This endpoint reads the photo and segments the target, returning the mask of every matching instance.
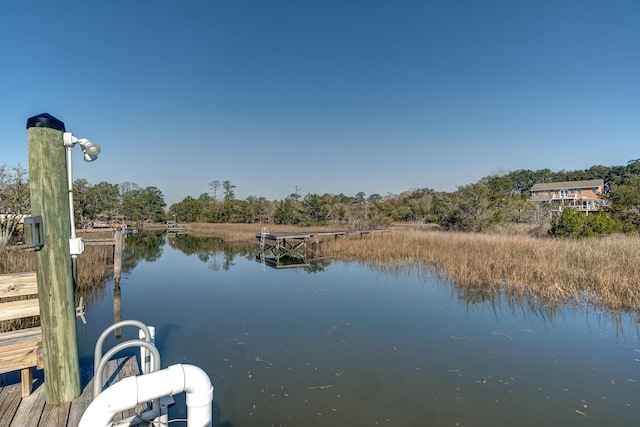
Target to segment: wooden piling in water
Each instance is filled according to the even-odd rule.
[[[114,280],[119,284],[121,274],[122,256],[123,247],[124,241],[124,230],[121,228],[117,228],[114,233]]]

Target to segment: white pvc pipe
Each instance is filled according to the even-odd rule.
[[[73,192],[72,162],[72,151],[73,145],[69,146],[66,146],[66,163],[67,169],[68,191],[68,197],[70,213],[71,237],[72,239],[76,238],[76,234],[74,213]]]
[[[186,392],[187,418],[187,426],[192,427],[212,427],[212,413],[213,387],[207,374],[201,369],[193,365],[177,364],[162,370],[139,376],[127,377],[108,388],[97,396],[84,413],[78,427],[108,427],[112,425],[113,418],[117,413],[133,408],[139,403],[146,402],[166,396]]]
[[[70,239],[76,239],[76,234],[74,210],[73,193],[72,161],[72,151],[73,145],[69,146],[65,146],[66,150],[66,164],[67,170],[68,192],[68,197],[70,221]],[[71,252],[72,264],[72,269],[73,283],[74,287],[77,286],[77,261],[78,255]]]

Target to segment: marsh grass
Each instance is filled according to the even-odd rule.
[[[101,298],[105,291],[106,281],[112,274],[113,262],[113,246],[96,246],[86,245],[84,253],[78,257],[78,281],[76,289],[76,297],[83,297],[85,306],[89,305],[97,299]],[[35,271],[35,254],[33,249],[14,248],[0,249],[0,274],[6,274],[31,271]],[[39,325],[39,317],[12,321],[0,322],[0,332]],[[99,236],[93,233],[89,238],[98,238],[107,236]]]
[[[510,229],[490,234],[435,231],[433,227],[393,226],[391,233],[362,238],[356,235],[344,240],[328,239],[316,247],[318,258],[331,258],[362,263],[377,269],[397,274],[408,272],[439,277],[450,282],[461,296],[469,300],[489,298],[504,294],[513,301],[526,300],[528,304],[539,308],[544,306],[553,308],[569,304],[585,304],[609,311],[623,311],[640,313],[640,258],[638,251],[640,235],[619,235],[589,239],[562,239],[532,236],[529,229]],[[186,224],[187,232],[216,236],[228,242],[256,242],[256,235],[261,229],[261,224]],[[310,230],[303,228],[268,225],[269,232]],[[339,229],[339,227],[314,227],[313,231]]]
[[[437,276],[450,282],[461,297],[470,300],[481,300],[504,294],[512,300],[526,300],[529,305],[539,307],[556,307],[572,303],[587,304],[609,311],[624,311],[640,313],[640,258],[638,251],[640,236],[622,235],[580,240],[533,237],[524,230],[490,234],[445,232],[432,229],[403,226],[392,228],[392,232],[361,238],[357,234],[343,240],[327,239],[314,248],[318,257],[354,261],[395,274],[406,273]],[[89,304],[97,294],[104,293],[105,281],[111,273],[113,250],[111,246],[88,246],[78,261],[79,282],[78,291]],[[262,224],[185,224],[185,231],[190,234],[216,237],[233,244],[257,245],[256,233],[261,232]],[[33,270],[33,260],[28,260],[28,251],[0,252],[0,273]],[[308,228],[274,225],[266,225],[270,232],[308,231]],[[335,226],[313,227],[313,231],[342,229]]]
[[[112,246],[92,246],[90,245],[85,247],[85,252],[78,257],[78,280],[76,290],[76,298],[83,297],[84,303],[87,307],[96,301],[102,299],[106,291],[106,281],[112,277],[113,271],[114,254]]]
[[[32,249],[26,249],[18,247],[6,247],[4,248],[0,248],[0,274],[4,274],[24,272],[35,271],[35,257]]]
[[[458,233],[433,231],[422,232],[403,229],[397,230],[383,243],[375,239],[369,239],[329,242],[323,248],[324,254],[337,258],[365,262],[379,268],[391,266],[414,268],[437,275],[455,283],[456,287],[478,292],[504,293],[509,296],[523,298],[535,304],[542,301],[554,306],[577,301],[599,306],[607,310],[640,311],[640,259],[637,254],[640,237],[620,235],[597,239],[573,240],[529,237],[525,235],[505,235]]]

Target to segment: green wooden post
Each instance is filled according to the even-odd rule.
[[[46,402],[55,405],[69,402],[81,394],[73,281],[69,241],[71,234],[65,149],[63,142],[64,123],[49,114],[43,114],[27,119],[29,160],[31,216],[41,215],[43,223],[44,245],[36,254],[35,261],[38,286],[43,344]]]

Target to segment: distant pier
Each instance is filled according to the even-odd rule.
[[[377,234],[383,235],[383,233],[391,231],[387,229],[344,230],[330,231],[289,232],[279,232],[271,233],[264,227],[261,233],[256,233],[256,237],[260,244],[262,259],[270,252],[275,258],[276,264],[284,257],[297,258],[303,260],[307,257],[300,251],[311,244],[317,243],[323,238],[345,239],[350,235],[359,235],[361,239],[366,236],[372,238]]]

